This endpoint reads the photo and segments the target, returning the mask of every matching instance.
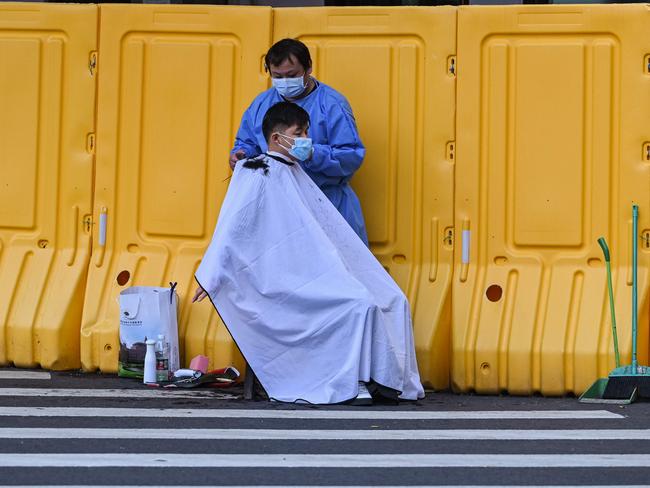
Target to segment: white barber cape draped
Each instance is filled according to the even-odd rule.
[[[238,163],[231,180],[211,243],[196,273],[197,282],[205,289],[240,350],[271,398],[285,402],[303,401],[319,404],[337,403],[355,398],[358,392],[358,382],[371,380],[401,392],[400,398],[412,400],[424,397],[416,362],[409,306],[404,294],[331,203],[298,164],[286,164],[277,152],[257,159],[269,168],[250,169]]]

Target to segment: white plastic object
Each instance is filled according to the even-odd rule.
[[[99,246],[105,246],[106,242],[107,220],[107,216],[106,212],[102,212],[99,216]]]
[[[180,369],[174,372],[173,375],[176,378],[183,378],[199,376],[202,374],[200,371],[192,370],[194,369],[185,368],[184,369]]]
[[[471,230],[462,230],[462,251],[461,264],[468,264],[470,260],[470,240]]]
[[[146,340],[146,352],[144,362],[144,372],[143,383],[156,383],[156,363],[155,344],[155,340]]]

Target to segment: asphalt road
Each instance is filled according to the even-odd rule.
[[[93,374],[65,373],[42,373],[28,379],[17,369],[0,369],[0,485],[78,486],[119,485],[142,486],[435,486],[576,486],[645,486],[650,480],[650,403],[626,406],[580,405],[575,398],[493,397],[428,392],[425,401],[393,407],[312,407],[243,401],[239,387],[227,390],[198,389],[170,391],[150,388],[131,380]]]

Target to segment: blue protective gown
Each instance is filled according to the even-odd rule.
[[[367,246],[368,244],[366,229],[360,203],[349,182],[354,173],[361,166],[365,153],[365,148],[360,140],[352,110],[345,97],[332,88],[318,81],[316,87],[307,97],[293,101],[307,111],[310,117],[309,137],[313,140],[314,153],[311,159],[300,163],[305,171],[329,199]],[[265,113],[271,106],[285,100],[272,88],[259,94],[244,113],[232,152],[242,149],[248,158],[266,151],[267,145],[262,132],[262,124]]]

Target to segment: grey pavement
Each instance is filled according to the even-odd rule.
[[[650,479],[650,403],[638,403],[628,406],[582,405],[573,397],[560,398],[460,395],[447,392],[428,392],[424,400],[392,407],[309,406],[243,401],[241,388],[220,389],[160,390],[111,375],[70,372],[43,374],[41,379],[22,378],[19,369],[0,369],[0,485],[27,486],[512,486],[646,486]]]

